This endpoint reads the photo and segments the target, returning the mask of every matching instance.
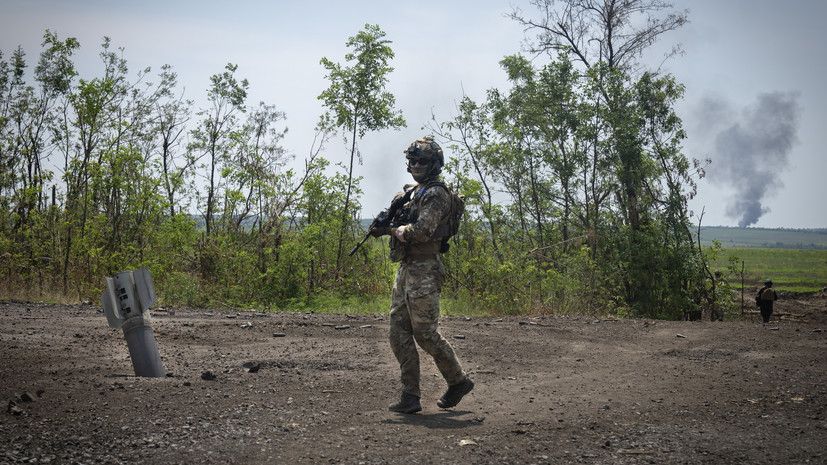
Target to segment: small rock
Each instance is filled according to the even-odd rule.
[[[456,339],[466,339],[466,336],[462,334],[457,334],[453,336]]]
[[[284,337],[287,335],[284,333],[275,332],[277,333],[273,333],[273,337]]]
[[[8,404],[7,412],[12,415],[21,415],[24,411],[18,407],[17,406],[16,402],[12,400],[10,400]]]
[[[373,326],[369,324],[365,324],[367,325],[361,325],[360,328],[363,329],[371,328]]]
[[[351,326],[346,324],[344,325],[335,326],[336,331],[337,330],[340,330],[349,329],[350,327]]]
[[[21,396],[21,400],[25,402],[31,402],[35,401],[36,397],[32,393],[28,392],[24,392]]]
[[[208,381],[215,380],[216,378],[215,374],[214,374],[210,371],[205,371],[201,373],[201,378]]]
[[[686,336],[679,333],[675,335],[677,336],[675,337],[682,338],[686,338]]]
[[[462,319],[464,320],[462,321],[471,321],[471,318],[466,316],[465,315]]]
[[[459,441],[459,446],[477,445],[478,444],[474,441],[469,439],[464,439]]]
[[[241,328],[248,328],[253,326],[253,324],[251,322],[247,321],[240,325]]]
[[[255,373],[259,371],[261,367],[261,363],[252,362],[248,362],[243,364],[243,367],[247,372],[251,373]]]

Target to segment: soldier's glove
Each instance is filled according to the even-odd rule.
[[[390,234],[395,237],[395,238],[401,242],[407,242],[404,238],[404,230],[405,226],[402,226],[398,228],[391,228]]]
[[[390,233],[390,228],[386,226],[387,227],[375,227],[370,230],[370,235],[377,238],[385,235],[389,235]]]

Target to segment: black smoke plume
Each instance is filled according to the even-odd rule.
[[[726,215],[737,220],[740,227],[746,227],[756,223],[770,209],[763,204],[768,196],[782,187],[781,174],[787,167],[792,148],[795,143],[800,112],[797,93],[774,92],[759,95],[756,104],[744,108],[738,115],[722,102],[707,101],[704,105],[705,126],[716,125],[726,127],[715,135],[712,162],[707,172],[711,181],[735,188],[735,196],[727,206]]]

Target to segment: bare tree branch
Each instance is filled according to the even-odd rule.
[[[599,61],[605,62],[608,66],[628,71],[636,67],[644,50],[651,46],[662,34],[677,29],[688,22],[688,10],[669,13],[664,17],[658,13],[672,9],[673,4],[662,0],[532,0],[532,4],[539,10],[539,20],[526,15],[516,7],[508,16],[525,27],[525,31],[537,31],[536,41],[526,44],[526,50],[533,54],[561,52],[570,54],[588,68]],[[670,56],[680,52],[678,48],[673,50]]]

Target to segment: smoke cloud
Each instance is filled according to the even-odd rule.
[[[702,103],[702,120],[708,130],[701,133],[715,134],[713,127],[722,128],[714,138],[712,152],[712,163],[707,171],[710,180],[717,184],[735,188],[735,195],[726,208],[726,216],[738,220],[739,227],[746,227],[756,223],[770,209],[764,205],[766,198],[783,186],[780,175],[787,168],[791,151],[797,140],[797,131],[800,113],[797,93],[773,92],[759,95],[756,103],[737,112],[727,103],[709,99]]]

